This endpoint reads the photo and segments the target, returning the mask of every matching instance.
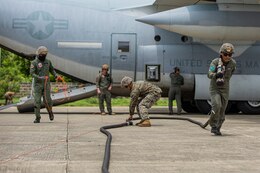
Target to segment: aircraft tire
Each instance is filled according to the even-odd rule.
[[[240,111],[237,106],[237,102],[229,102],[226,109],[226,114],[236,114],[240,112]]]
[[[204,114],[208,114],[210,112],[211,108],[211,106],[207,100],[195,100],[195,104],[197,108],[200,112]]]
[[[200,112],[197,107],[196,108],[195,101],[193,100],[189,100],[191,101],[182,101],[182,108],[185,112],[190,113],[196,113]]]
[[[252,104],[257,102],[242,101],[240,102],[238,102],[237,106],[240,111],[245,114],[259,114],[260,112],[260,102],[257,103],[259,104]]]
[[[200,112],[204,114],[208,114],[209,113],[211,109],[211,105],[209,100],[195,100],[196,106]],[[225,113],[228,114],[232,113],[236,113],[240,112],[240,109],[237,108],[237,104],[236,103],[228,102],[228,105],[227,105]]]

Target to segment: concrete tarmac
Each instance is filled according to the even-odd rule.
[[[203,129],[196,125],[186,121],[174,120],[151,120],[153,127],[143,128],[135,126],[130,126],[109,130],[113,136],[111,148],[111,157],[109,171],[113,173],[202,173],[260,173],[260,115],[245,115],[237,114],[235,115],[227,115],[222,130],[223,136],[215,136],[210,133],[210,128]],[[48,115],[44,109],[40,125],[32,123],[34,119],[34,114],[30,113],[22,114],[17,113],[16,107],[0,111],[0,173],[100,173],[104,155],[106,136],[98,131],[101,126],[123,123],[128,116],[128,107],[120,107],[114,108],[115,115],[99,116],[97,107],[89,108],[54,107],[55,119],[53,122],[49,121]],[[188,117],[204,123],[208,119],[207,115],[193,114],[187,114],[183,113],[181,117]],[[153,108],[151,112],[150,116],[167,116],[167,108]]]

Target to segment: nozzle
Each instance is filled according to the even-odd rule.
[[[126,122],[127,124],[127,126],[132,126],[133,124],[133,122],[131,121]]]

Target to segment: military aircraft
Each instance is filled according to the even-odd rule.
[[[28,59],[28,54],[34,53],[37,47],[41,45],[48,47],[49,51],[48,57],[59,72],[81,81],[89,82],[93,84],[102,64],[106,63],[110,65],[110,72],[114,80],[113,94],[119,96],[128,95],[127,91],[120,88],[120,80],[125,76],[129,76],[136,80],[146,80],[154,83],[162,88],[166,97],[170,82],[169,74],[175,66],[179,66],[186,83],[182,88],[182,101],[183,109],[188,112],[194,112],[199,111],[205,113],[210,112],[209,89],[209,80],[207,74],[210,61],[219,56],[219,49],[222,43],[231,42],[235,47],[234,59],[237,63],[237,69],[231,80],[230,93],[230,103],[226,112],[241,112],[247,114],[260,114],[260,72],[259,68],[260,64],[260,33],[260,0],[254,0],[146,0],[133,0],[129,1],[115,0],[40,0],[0,0],[0,46]]]

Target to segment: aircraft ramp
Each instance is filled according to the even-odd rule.
[[[92,86],[88,86],[80,88],[68,89],[68,90],[56,93],[52,93],[51,96],[51,97],[53,101],[53,106],[61,105],[67,103],[79,100],[86,98],[92,97],[92,96],[96,95],[96,86],[94,85],[90,85]],[[17,108],[20,113],[29,112],[33,112],[34,110],[34,98],[31,96],[21,97],[19,103],[17,103]],[[42,100],[42,103],[41,108],[44,108],[45,106]]]
[[[5,109],[18,105],[16,104],[7,104],[9,105],[0,106],[0,111]]]

